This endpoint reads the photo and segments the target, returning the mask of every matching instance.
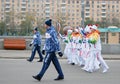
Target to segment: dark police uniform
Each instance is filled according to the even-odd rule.
[[[58,42],[57,34],[53,26],[51,26],[51,27],[47,29],[46,33],[45,37],[46,36],[45,44],[44,49],[46,53],[46,55],[44,61],[43,66],[40,72],[37,76],[34,76],[32,77],[40,81],[44,74],[48,68],[51,62],[52,60],[52,62],[55,67],[55,68],[57,71],[59,75],[58,76],[55,80],[59,80],[64,79],[64,77],[61,67],[57,58],[55,52],[60,51],[59,40]]]
[[[40,60],[38,61],[41,62],[42,62],[43,58],[43,57],[40,50],[41,46],[41,38],[39,30],[38,32],[37,30],[36,28],[36,33],[34,34],[33,39],[30,45],[34,44],[33,45],[33,47],[31,57],[27,60],[31,62],[31,60],[32,62],[35,56],[36,50],[38,52]]]

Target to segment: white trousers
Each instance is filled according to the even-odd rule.
[[[100,49],[98,55],[99,53],[98,58],[98,60],[100,63],[103,70],[106,69],[108,69],[109,68],[105,61],[101,55],[101,52]]]

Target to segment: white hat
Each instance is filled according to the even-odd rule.
[[[93,26],[90,24],[86,26],[90,27],[88,28],[91,28]]]
[[[86,32],[84,33],[91,32],[90,27],[88,25],[86,26],[84,31]]]
[[[95,26],[94,24],[91,28],[96,30],[97,28],[96,24]]]
[[[75,32],[79,32],[79,30],[77,29],[74,30]]]
[[[82,31],[84,29],[81,27],[79,27],[79,30]]]
[[[73,31],[69,29],[67,32],[69,34],[71,34]]]

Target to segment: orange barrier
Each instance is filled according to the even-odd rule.
[[[22,50],[26,49],[26,43],[25,39],[17,38],[12,39],[14,38],[5,38],[4,41],[4,49],[8,49],[17,50]]]

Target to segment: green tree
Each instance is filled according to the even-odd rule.
[[[31,13],[28,14],[27,12],[26,17],[23,17],[25,20],[21,22],[20,26],[21,28],[21,35],[31,35],[31,34],[33,27],[33,23],[35,20],[34,15]]]
[[[103,28],[108,27],[106,25],[106,21],[104,20],[102,20],[99,24],[100,27]]]
[[[39,28],[41,34],[44,34],[46,30],[44,27],[44,25],[45,19],[43,18],[38,18],[37,21],[37,25]]]
[[[96,21],[96,22],[88,18],[86,18],[85,23],[85,25],[92,24],[98,24],[99,26],[97,27],[105,28],[109,26],[115,26],[120,27],[120,24],[119,19],[115,18],[111,19],[113,20],[111,21],[108,19],[104,18],[100,21]]]
[[[63,29],[66,25],[67,27],[67,23],[66,23],[69,17],[68,15],[60,12],[58,14],[58,11],[56,15],[55,13],[56,16],[54,22],[55,27],[56,25],[56,29],[59,23],[61,27],[60,32],[61,33],[63,33]]]
[[[85,26],[89,24],[94,24],[96,23],[92,20],[88,18],[86,18],[85,23],[84,21]]]
[[[5,26],[6,28],[6,26],[5,22],[1,21],[3,22],[0,22],[0,35],[2,35],[6,33]]]
[[[14,11],[9,11],[11,12],[7,12],[5,15],[6,17],[5,18],[5,22],[7,25],[6,29],[10,31],[8,32],[7,30],[7,33],[11,33],[11,35],[15,35],[16,32],[14,31],[16,31],[14,21],[15,23],[15,18],[14,14],[15,16]]]
[[[92,24],[98,24],[98,28],[99,27],[103,28],[108,27],[109,23],[110,25],[111,23],[105,19],[103,19],[100,21],[95,21],[88,18],[85,20],[85,25]]]
[[[120,27],[120,22],[118,18],[113,18],[112,21],[113,26],[115,26]]]

